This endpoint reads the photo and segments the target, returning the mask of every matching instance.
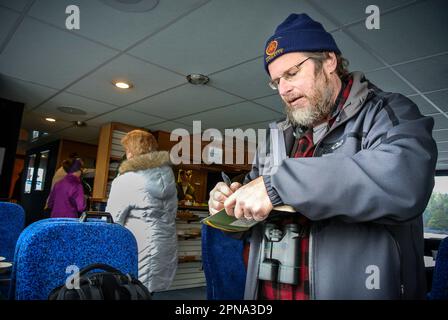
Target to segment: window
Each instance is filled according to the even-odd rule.
[[[448,176],[435,176],[435,184],[432,195],[426,209],[423,214],[424,224],[425,237],[438,238],[445,238],[448,234]]]
[[[34,172],[34,167],[36,158],[36,154],[33,154],[29,156],[28,166],[26,174],[27,174],[25,184],[25,193],[30,193],[31,191],[32,183]]]
[[[38,166],[35,188],[36,191],[42,191],[44,190],[45,178],[47,170],[47,167],[49,155],[49,150],[47,150],[40,153],[39,168]]]
[[[39,131],[33,130],[32,133],[31,137],[31,141],[34,141],[40,138],[40,137],[48,135],[48,133],[46,132]]]

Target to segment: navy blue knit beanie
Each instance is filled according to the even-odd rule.
[[[320,52],[325,51],[334,52],[338,54],[341,53],[332,35],[325,30],[321,24],[313,20],[306,14],[290,14],[285,21],[280,24],[276,29],[274,35],[270,37],[266,43],[264,58],[264,66],[269,75],[268,65],[277,58],[286,53],[291,52],[309,52],[316,51]]]
[[[66,172],[69,173],[73,173],[81,170],[82,164],[82,163],[80,159],[75,159],[72,164],[68,171]]]

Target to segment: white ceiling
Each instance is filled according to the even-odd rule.
[[[448,169],[448,24],[445,16],[448,11],[448,1],[442,0],[255,0],[161,0],[153,10],[145,12],[123,12],[108,6],[99,0],[0,0],[0,97],[26,103],[22,127],[45,131],[54,137],[60,137],[97,144],[99,129],[106,122],[117,121],[154,130],[192,129],[192,120],[202,120],[202,128],[264,128],[269,121],[281,118],[283,111],[281,100],[267,85],[268,78],[263,69],[262,55],[265,42],[275,28],[291,12],[305,12],[323,24],[334,36],[345,57],[350,60],[350,69],[364,71],[369,79],[384,90],[403,93],[415,101],[423,114],[433,116],[435,120],[434,136],[439,146],[439,169]],[[81,30],[67,30],[65,26],[65,7],[76,3],[80,7]],[[381,10],[381,30],[369,30],[365,27],[366,7],[374,2]],[[204,86],[194,86],[187,83],[185,77],[189,73],[202,73],[210,76],[210,82]],[[111,86],[111,82],[118,79],[129,79],[135,87],[126,93]],[[62,106],[70,106],[84,110],[86,115],[78,116],[63,113],[56,109]],[[74,120],[86,120],[87,127],[73,128]],[[56,118],[58,122],[50,123],[43,119],[49,116]]]

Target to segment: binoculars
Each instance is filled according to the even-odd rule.
[[[299,262],[300,256],[299,247],[300,243],[299,228],[298,224],[291,223],[286,225],[281,229],[273,223],[266,223],[264,229],[264,234],[262,244],[263,255],[260,261],[260,265],[258,278],[261,280],[275,281],[282,283],[296,285],[299,281]]]

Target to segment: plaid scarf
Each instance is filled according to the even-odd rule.
[[[289,219],[285,219],[280,222],[280,226],[293,222],[297,223],[302,230],[301,235],[298,255],[300,255],[299,264],[299,283],[296,285],[285,284],[274,281],[260,281],[260,299],[273,300],[309,300],[310,296],[309,275],[309,228],[310,222],[303,214]],[[313,128],[302,129],[303,134],[298,137],[292,152],[293,158],[308,157],[312,158],[315,146],[313,142]],[[342,109],[349,95],[353,81],[352,76],[342,80],[342,87],[334,106],[328,124],[328,129],[332,126],[336,118]]]

